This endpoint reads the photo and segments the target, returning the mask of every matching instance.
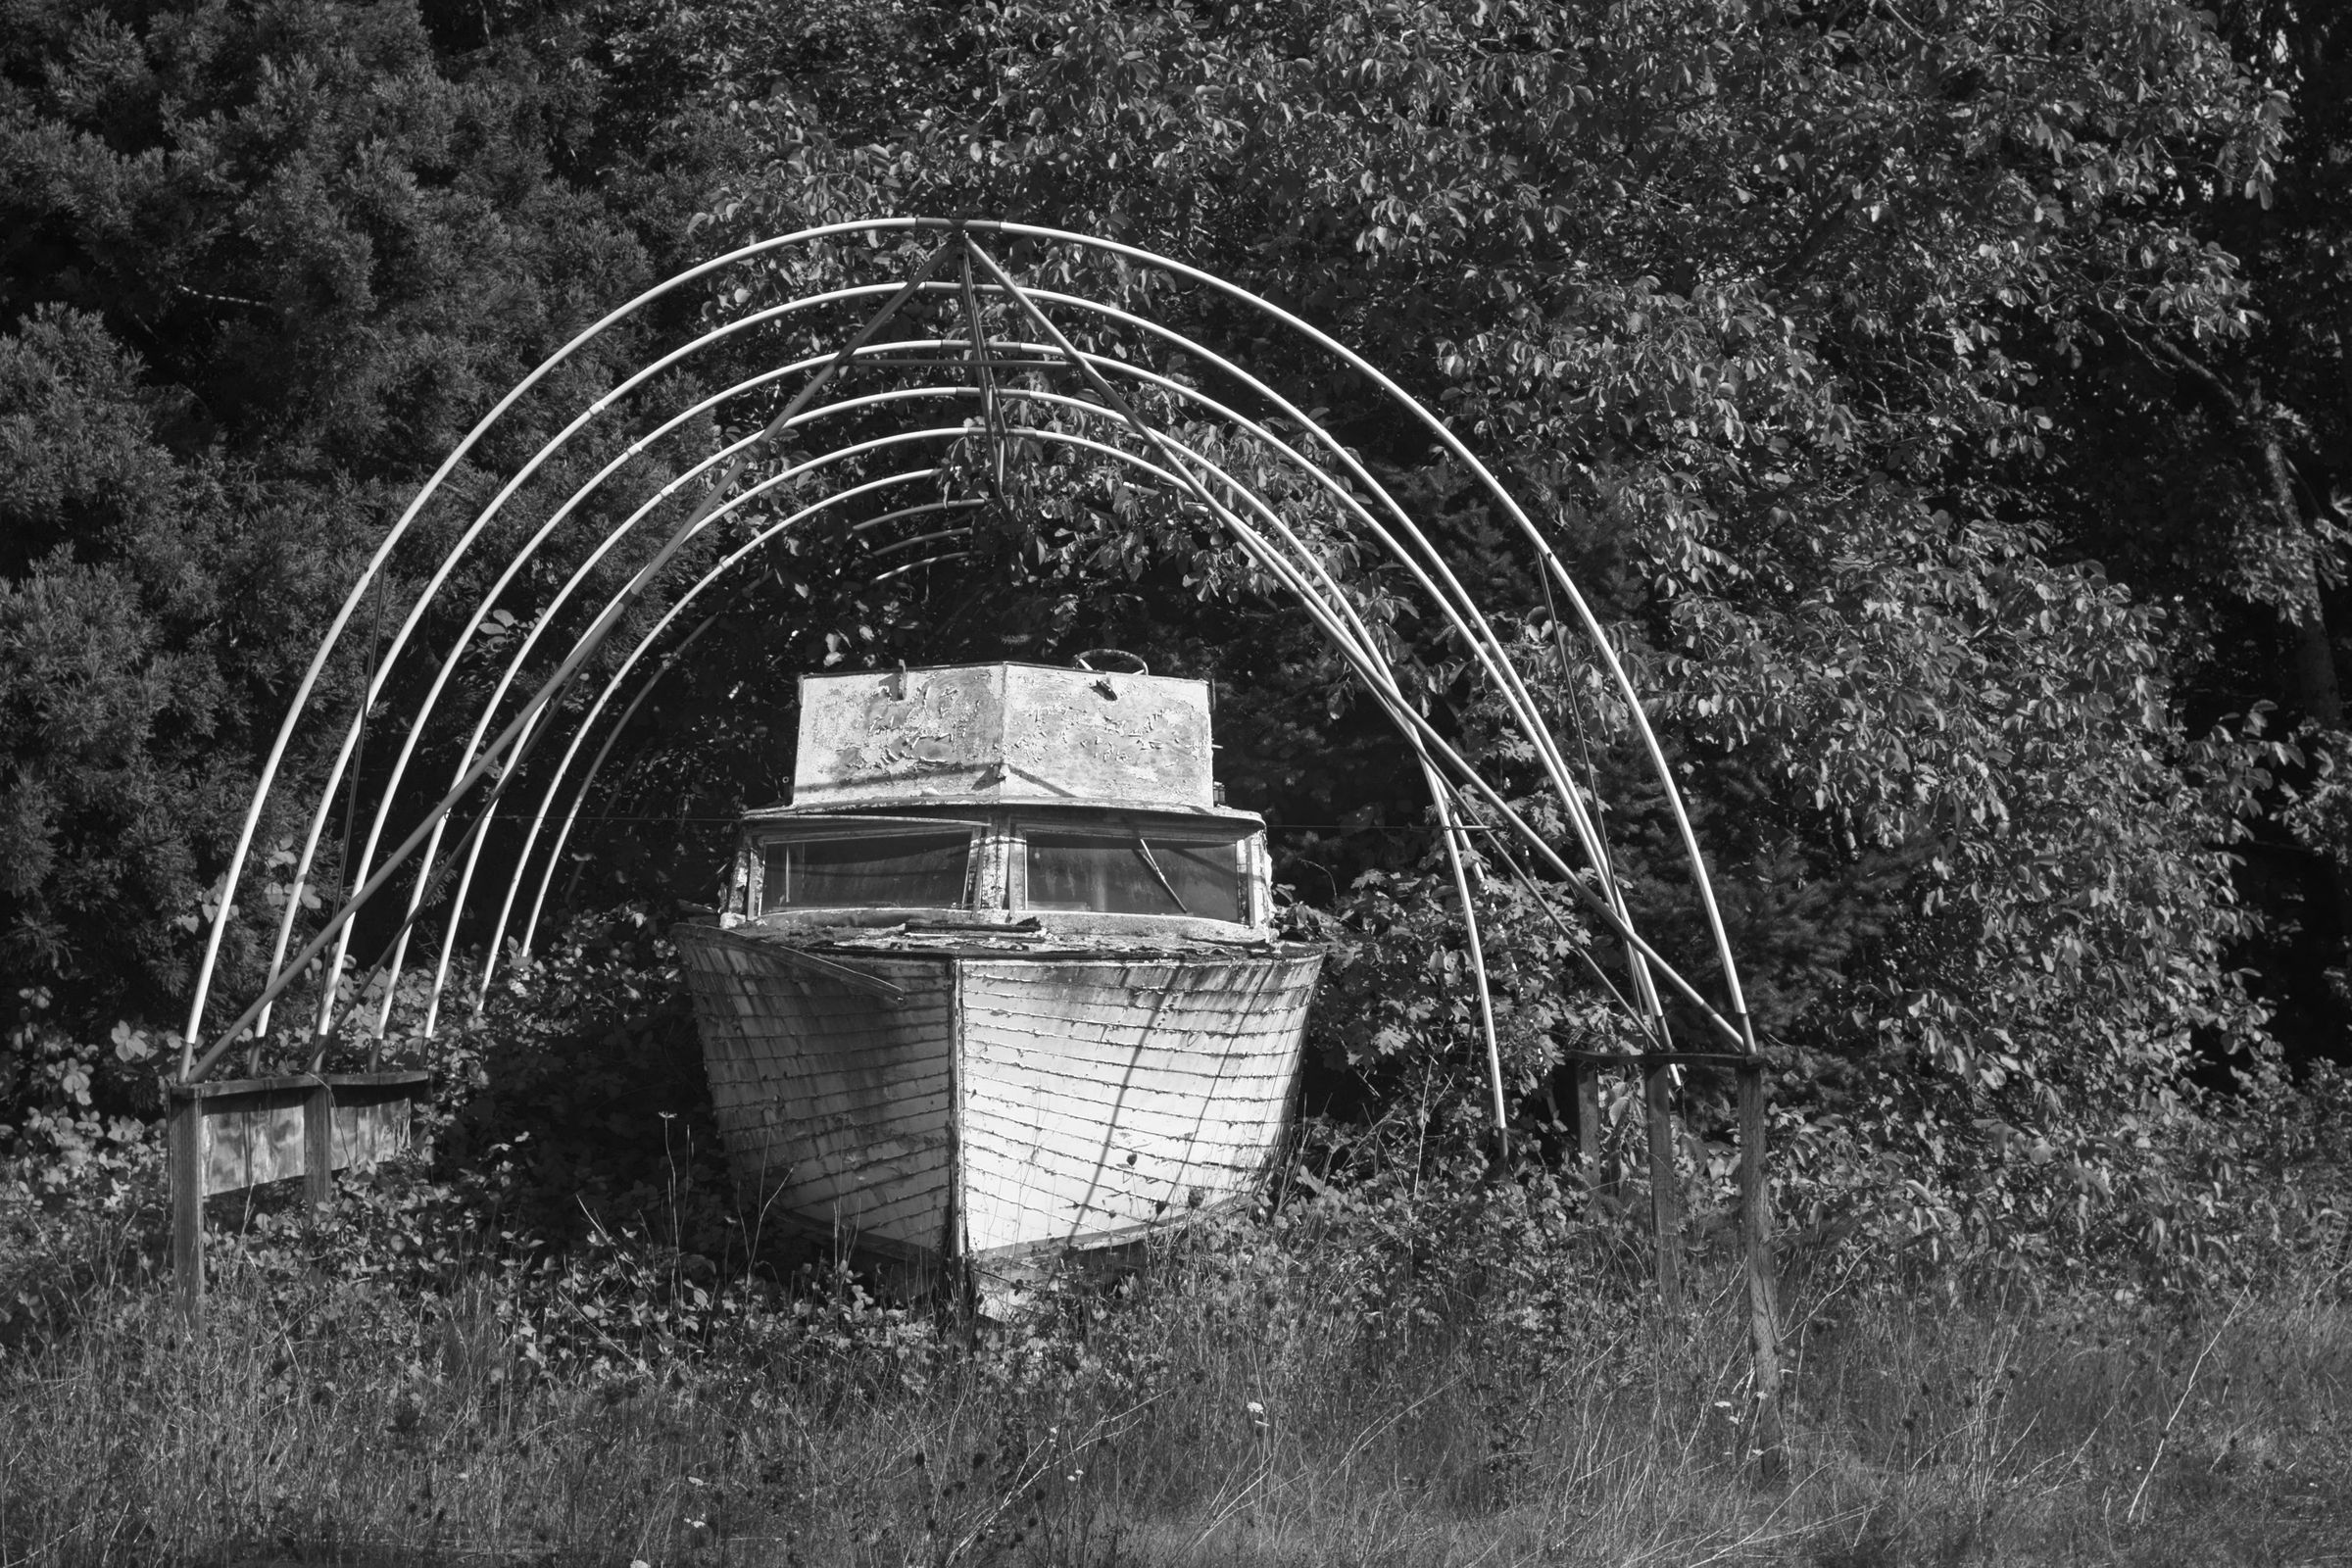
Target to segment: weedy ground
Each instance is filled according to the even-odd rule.
[[[80,1284],[73,1311],[0,1359],[0,1564],[458,1564],[1027,1565],[1640,1564],[2311,1564],[2352,1562],[2352,1306],[2322,1270],[2263,1295],[2164,1309],[2125,1300],[1864,1291],[1850,1275],[1787,1283],[1788,1464],[1770,1478],[1753,1450],[1748,1352],[1726,1271],[1677,1319],[1650,1307],[1622,1255],[1590,1235],[1479,1270],[1426,1250],[1366,1256],[1355,1228],[1290,1216],[1203,1233],[1119,1278],[1042,1288],[1004,1323],[870,1299],[850,1278],[804,1269],[796,1285],[697,1283],[701,1262],[612,1242],[596,1269],[513,1258],[435,1261],[430,1289],[226,1246],[207,1319],[190,1328],[155,1281],[100,1270]]]

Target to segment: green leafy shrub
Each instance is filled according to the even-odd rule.
[[[508,971],[478,1018],[468,1021],[443,1050],[453,1108],[437,1160],[443,1172],[467,1172],[499,1152],[505,1175],[500,1197],[514,1222],[552,1239],[580,1239],[599,1226],[649,1228],[686,1251],[743,1250],[689,1003],[664,924],[642,906],[627,906],[572,921],[534,956],[527,969]]]

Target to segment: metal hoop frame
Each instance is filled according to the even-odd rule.
[[[268,755],[221,884],[190,1004],[178,1076],[192,1082],[241,1039],[266,1033],[273,1004],[319,959],[315,1054],[332,1027],[355,916],[418,858],[385,963],[375,1035],[390,1026],[397,981],[429,888],[452,867],[435,859],[452,817],[472,815],[451,857],[465,859],[446,915],[422,1032],[434,1029],[480,854],[501,801],[542,740],[570,731],[547,780],[493,925],[475,998],[477,1011],[539,842],[586,742],[632,673],[700,596],[795,528],[899,486],[953,478],[945,462],[862,477],[754,530],[668,601],[574,720],[567,706],[626,615],[660,590],[680,554],[759,498],[906,447],[987,442],[1000,487],[1006,436],[1110,464],[1209,519],[1303,611],[1417,756],[1467,929],[1496,1122],[1506,1111],[1477,912],[1463,859],[1470,824],[1517,838],[1561,880],[1533,887],[1569,894],[1621,942],[1643,1035],[1665,1040],[1661,979],[1738,1052],[1756,1051],[1737,968],[1696,837],[1638,693],[1592,609],[1532,518],[1465,443],[1377,367],[1295,315],[1201,270],[1115,241],[1027,223],[889,217],[824,225],[741,247],[643,292],[564,344],[486,414],[418,491],[360,572],[318,646]],[[1469,474],[1535,556],[1539,572],[1563,597],[1628,717],[1670,808],[1711,941],[1726,1004],[1720,1009],[1636,932],[1591,801],[1505,645],[1435,542],[1351,451],[1256,374],[1172,327],[1101,299],[1020,283],[980,241],[995,236],[1038,242],[1205,288],[1362,375]],[[257,832],[295,734],[361,605],[457,468],[523,398],[597,338],[700,279],[832,241],[906,242],[938,239],[899,279],[813,292],[731,318],[660,357],[593,401],[514,470],[444,554],[371,668],[310,814],[260,995],[207,1045],[202,1038],[219,956]],[[885,300],[840,346],[737,380],[633,437],[515,548],[437,666],[400,745],[337,906],[299,953],[287,954],[335,797],[395,666],[466,558],[523,486],[603,417],[664,373],[750,331],[814,311]],[[1377,548],[1466,649],[1531,750],[1587,863],[1575,869],[1420,712],[1320,552],[1252,485],[1142,416],[1121,383],[1199,415],[1270,470],[1303,478],[1349,539]],[[478,711],[443,795],[397,848],[379,856],[403,783],[435,710],[475,635],[568,520],[662,442],[802,377],[780,414],[684,466],[588,547],[564,585],[537,609]],[[660,510],[701,498],[588,617],[551,672],[492,735],[533,654],[599,566]],[[723,611],[708,613],[654,663],[571,789],[517,933],[526,956],[554,875],[606,760],[652,690],[701,640]],[[738,489],[744,466],[781,435],[909,405],[977,403],[982,417],[841,441]],[[1292,441],[1202,389],[1122,356],[1080,348],[1045,307],[1085,315],[1097,331],[1133,333],[1208,368],[1299,432]],[[960,305],[965,333],[877,340],[881,330],[917,297]],[[970,379],[818,399],[845,372],[964,368]],[[983,503],[953,494],[849,522],[853,534]],[[1074,372],[1089,397],[1000,382],[1004,370]],[[893,540],[874,556],[916,551],[963,532],[953,528]],[[1004,422],[1021,406],[1102,433]],[[962,555],[947,551],[877,573],[881,581]],[[1012,313],[1018,331],[991,332],[989,307]]]

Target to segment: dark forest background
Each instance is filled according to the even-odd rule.
[[[1144,5],[1093,0],[611,3],[0,2],[0,987],[16,1016],[0,1065],[0,1122],[92,1156],[151,1103],[258,762],[344,589],[424,478],[489,405],[577,329],[660,278],[752,238],[876,212],[1002,216],[1114,236],[1228,275],[1356,345],[1488,453],[1590,588],[1649,692],[1686,782],[1799,1138],[1790,1176],[1957,1238],[2108,1233],[2127,1251],[2189,1261],[2231,1224],[2216,1174],[2263,1141],[2249,1129],[2352,1052],[2352,779],[2343,710],[2352,396],[2352,16],[2316,0],[2192,6],[2166,0],[1700,0]],[[818,555],[769,568],[633,732],[561,893],[574,912],[700,897],[728,813],[781,795],[791,673],[823,665],[1137,648],[1163,670],[1215,678],[1231,798],[1271,816],[1283,881],[1358,950],[1324,1008],[1325,1074],[1377,1104],[1403,1061],[1471,1060],[1446,915],[1424,898],[1424,803],[1330,655],[1210,543],[1117,508],[1041,505],[957,569],[860,585]],[[1467,486],[1352,376],[1300,365],[1284,390],[1342,431],[1483,575],[1481,593],[1541,659],[1547,610]],[[1537,1122],[1555,1052],[1592,1025],[1550,929],[1502,877],[1490,883],[1514,1074]],[[745,300],[688,288],[572,361],[455,484],[469,497],[676,334]],[[1643,913],[1689,924],[1635,757],[1600,735],[1598,759]],[[1486,698],[1433,626],[1391,623],[1419,693],[1453,734],[1498,747]],[[762,274],[774,298],[866,273],[848,252]],[[258,886],[224,977],[234,998],[258,982]],[[433,514],[394,575],[410,595],[453,524]],[[364,671],[359,651],[330,668],[321,711],[348,715]],[[1157,303],[1245,352],[1248,332],[1197,301]],[[292,794],[332,757],[324,733],[296,745]]]

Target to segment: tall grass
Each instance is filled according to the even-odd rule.
[[[100,1279],[85,1285],[71,1326],[0,1362],[0,1564],[348,1562],[907,1564],[1805,1564],[2319,1562],[2352,1552],[2352,1314],[2317,1285],[2190,1311],[1919,1299],[1791,1284],[1790,1469],[1767,1484],[1749,1448],[1745,1344],[1728,1299],[1663,1321],[1590,1250],[1583,1278],[1549,1256],[1538,1294],[1455,1277],[1396,1289],[1412,1258],[1368,1272],[1341,1239],[1239,1225],[1162,1251],[1122,1282],[1049,1292],[1012,1327],[881,1308],[851,1293],[777,1300],[688,1337],[640,1338],[600,1360],[547,1362],[517,1326],[514,1273],[475,1265],[419,1294],[352,1278],[295,1278],[227,1258],[206,1322],[191,1329],[152,1285]]]

